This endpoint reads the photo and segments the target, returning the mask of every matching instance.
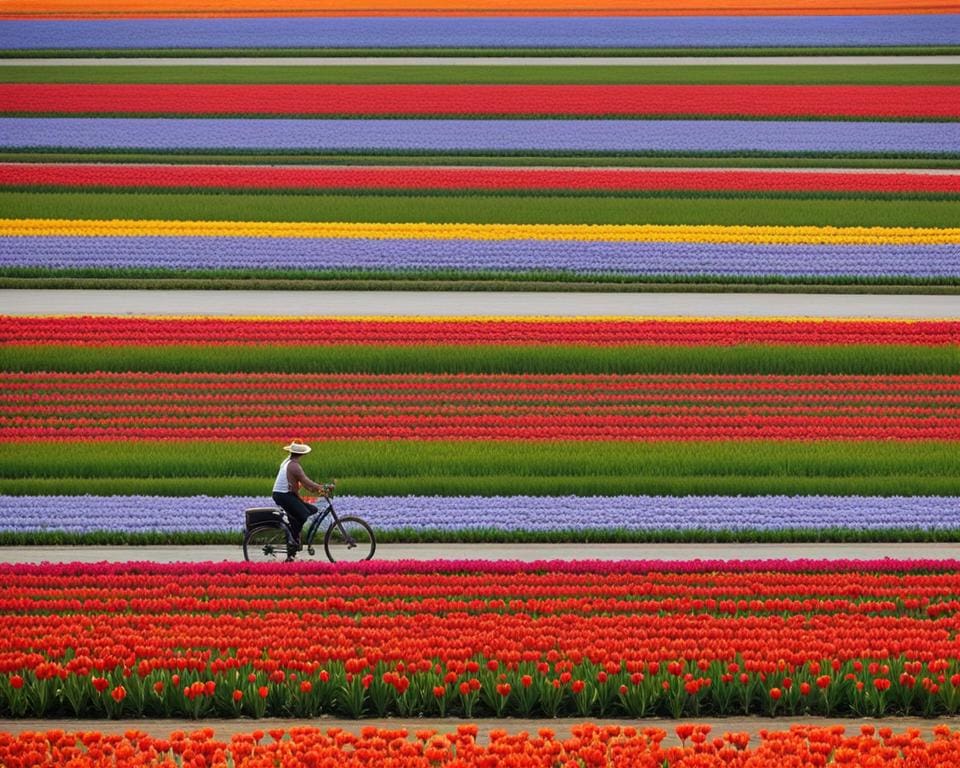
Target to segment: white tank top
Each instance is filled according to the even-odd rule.
[[[287,457],[281,464],[279,470],[273,489],[273,493],[285,493],[290,492],[289,483],[287,477],[287,468],[291,458]]]

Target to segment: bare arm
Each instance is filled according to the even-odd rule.
[[[308,489],[314,491],[318,491],[322,490],[322,486],[309,478],[305,473],[299,462],[291,462],[288,466],[288,477],[291,476]]]

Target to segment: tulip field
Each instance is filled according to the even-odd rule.
[[[4,567],[0,605],[9,631],[0,643],[0,709],[14,715],[159,716],[375,715],[614,716],[817,713],[829,716],[956,713],[960,706],[960,669],[956,631],[957,562],[891,560],[663,564],[649,561],[548,563],[484,562],[363,563],[359,566],[202,564],[44,565]]]
[[[431,541],[575,540],[582,535],[609,541],[706,540],[955,540],[957,519],[960,380],[957,363],[957,321],[684,319],[414,318],[0,317],[3,364],[0,400],[0,507],[10,511],[0,526],[0,540],[14,542],[38,536],[47,541],[238,541],[238,511],[262,499],[277,447],[309,425],[316,472],[342,479],[343,503],[375,524],[386,540]],[[27,448],[54,444],[58,447],[38,469]]]
[[[869,63],[866,54],[949,54],[960,49],[960,14],[925,3],[866,2],[832,11],[829,3],[655,3],[635,1],[617,7],[565,1],[559,11],[531,1],[504,11],[489,3],[309,3],[260,11],[231,3],[165,5],[160,11],[132,2],[7,2],[1,13],[0,59],[73,57],[83,64],[33,63],[0,67],[0,285],[11,287],[512,288],[562,290],[780,286],[805,292],[824,285],[904,291],[956,291],[960,278],[957,223],[960,219],[960,68],[937,60]],[[732,54],[855,54],[842,66],[819,63],[669,63],[682,55],[704,55],[719,62]],[[337,57],[319,67],[306,64],[308,55]],[[153,55],[143,66],[110,59]],[[660,56],[642,67],[629,56]],[[240,56],[244,63],[202,57]],[[474,57],[452,65],[444,57]]]
[[[922,0],[510,0],[271,0],[7,0],[0,5],[0,293],[0,458],[0,765],[135,768],[288,768],[313,767],[720,768],[955,768],[960,759],[960,428],[960,320],[950,304],[960,290],[960,5]],[[288,442],[309,443],[303,470],[316,481],[337,480],[337,512],[369,520],[379,544],[373,561],[246,563],[241,546],[245,509],[265,506]],[[585,299],[616,293],[668,293],[669,312],[643,294],[585,312]],[[603,544],[636,545],[635,560],[613,560]],[[405,315],[384,291],[417,291]],[[104,289],[118,289],[137,309],[120,313]],[[893,548],[901,542],[930,549],[911,560]],[[750,733],[698,720],[752,722]],[[655,560],[659,542],[688,559]],[[445,718],[439,726],[407,727],[418,718]]]
[[[356,768],[372,764],[408,768],[443,766],[484,766],[506,764],[548,768],[558,765],[624,765],[653,768],[665,765],[707,768],[735,765],[779,765],[786,757],[821,765],[825,755],[833,755],[839,765],[910,764],[947,768],[960,759],[960,737],[946,725],[936,726],[934,736],[925,740],[915,728],[899,734],[890,729],[863,725],[857,735],[848,735],[844,727],[797,726],[787,731],[765,731],[754,746],[748,733],[726,731],[715,735],[709,725],[681,724],[676,730],[681,746],[663,744],[667,732],[661,729],[595,725],[590,723],[575,727],[570,739],[559,739],[549,727],[540,729],[535,737],[525,732],[513,736],[502,730],[491,731],[489,745],[479,743],[476,725],[460,725],[448,733],[424,728],[411,735],[407,728],[384,729],[371,726],[356,734],[335,727],[325,730],[309,726],[258,730],[226,740],[216,739],[212,729],[173,732],[169,738],[157,739],[133,728],[121,735],[59,730],[23,733],[17,737],[0,734],[0,759],[13,768],[51,768],[67,761],[78,768],[99,765],[104,756],[119,768],[176,764],[189,759],[201,765],[262,766],[293,766],[309,762]]]

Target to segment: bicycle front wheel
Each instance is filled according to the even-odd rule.
[[[347,516],[334,521],[327,530],[324,539],[324,548],[328,559],[332,562],[356,562],[372,559],[376,548],[375,536],[371,527],[363,520],[357,517]]]
[[[246,534],[243,541],[244,560],[254,562],[284,562],[287,557],[287,538],[285,528],[278,526],[267,526],[253,529]]]

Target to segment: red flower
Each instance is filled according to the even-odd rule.
[[[111,692],[111,696],[115,702],[120,703],[126,697],[127,693],[124,686],[120,685],[113,688]]]
[[[24,685],[24,681],[23,677],[17,674],[13,674],[15,675],[10,676],[9,681],[12,688],[16,690],[20,690]]]

